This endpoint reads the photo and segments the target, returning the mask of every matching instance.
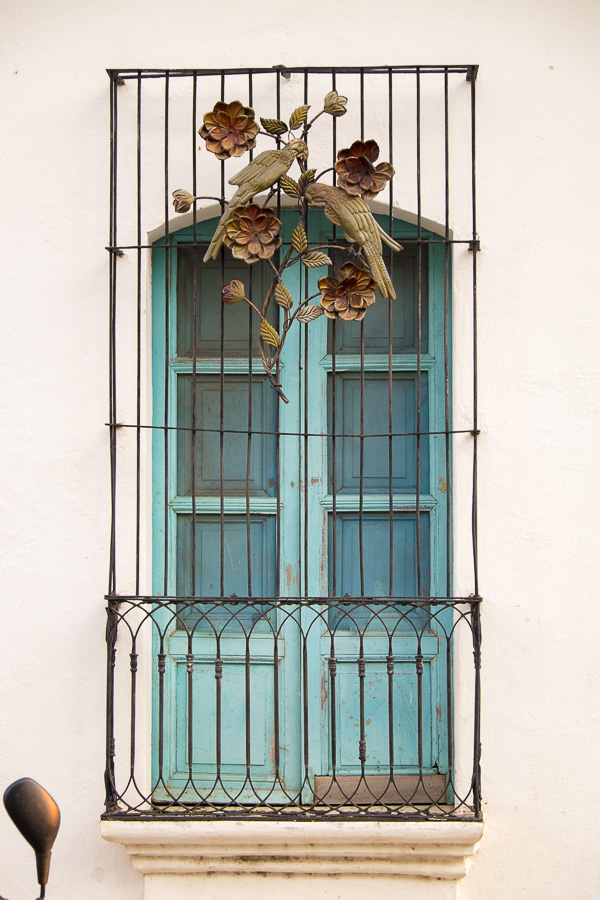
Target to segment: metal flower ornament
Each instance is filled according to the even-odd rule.
[[[229,103],[220,100],[204,117],[199,133],[209,151],[221,160],[241,156],[256,146],[258,135],[277,140],[277,148],[262,151],[228,182],[237,189],[225,209],[203,260],[216,259],[224,245],[236,259],[244,260],[249,266],[262,259],[273,269],[273,279],[260,307],[248,298],[242,281],[235,278],[222,288],[222,299],[227,305],[246,302],[260,319],[259,350],[266,375],[282,400],[288,402],[276,375],[278,362],[288,333],[295,321],[307,324],[321,316],[348,321],[360,321],[375,301],[375,289],[385,298],[397,298],[382,256],[382,241],[397,252],[403,248],[378,225],[366,201],[378,196],[395,172],[388,161],[375,164],[379,156],[379,148],[375,140],[356,140],[349,148],[340,150],[334,168],[337,175],[337,187],[319,181],[331,168],[317,174],[315,169],[308,169],[308,137],[313,124],[323,115],[338,117],[346,113],[347,98],[333,90],[325,96],[322,109],[309,120],[309,105],[300,106],[293,111],[287,123],[279,119],[261,118],[258,125],[253,109],[236,100]],[[329,275],[318,280],[318,292],[296,303],[284,282],[284,270],[299,263],[308,268],[333,266],[326,250],[337,249],[348,253],[352,260],[342,264],[337,275]],[[326,217],[342,230],[348,245],[309,245],[306,232],[306,218],[310,207],[322,208]],[[278,188],[297,201],[299,220],[291,235],[290,247],[285,254],[280,253],[282,223],[269,205]],[[199,198],[181,188],[172,193],[175,212],[186,213]],[[266,318],[273,299],[283,311],[283,321],[279,332]],[[295,162],[300,169],[297,179],[288,175]],[[266,191],[267,195],[260,206],[253,198]]]

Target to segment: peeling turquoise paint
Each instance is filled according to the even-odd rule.
[[[332,325],[323,317],[307,326],[293,325],[282,354],[281,381],[290,404],[280,403],[280,470],[277,474],[275,439],[253,437],[250,473],[251,567],[253,596],[327,596],[336,575],[337,595],[359,595],[358,534],[360,439],[349,440],[337,451],[336,536],[338,560],[333,560],[332,442],[322,437],[298,438],[306,420],[310,435],[326,433],[332,417],[332,341],[336,343],[336,431],[360,431],[360,326],[354,322]],[[329,627],[337,626],[336,760],[332,760],[327,669],[330,644],[314,611],[303,608],[301,624],[308,637],[309,676],[305,684],[298,628],[291,622],[279,640],[280,758],[285,785],[293,792],[308,775],[358,774],[356,664],[359,640],[350,618],[330,613]],[[153,591],[162,595],[220,595],[220,500],[219,434],[199,434],[196,443],[196,585],[191,583],[191,438],[156,429],[153,439]],[[251,640],[250,690],[251,728],[246,731],[244,663],[247,646],[241,628],[228,628],[220,653],[224,657],[221,776],[240,802],[257,800],[246,785],[246,738],[249,733],[252,780],[268,783],[274,776],[273,719],[273,639],[267,624],[258,624]],[[163,778],[170,791],[180,795],[192,774],[200,789],[210,791],[215,779],[215,639],[211,629],[198,625],[194,638],[193,760],[188,758],[187,636],[174,625],[165,650]],[[177,233],[168,256],[160,240],[153,251],[153,388],[154,424],[191,424],[191,295],[190,228]],[[382,615],[382,628],[370,627],[363,646],[366,662],[365,714],[367,739],[366,773],[389,772],[389,723],[380,708],[388,703],[387,639],[383,627],[394,629],[394,762],[398,773],[417,773],[416,637],[423,624],[417,612],[398,622],[389,611]],[[248,414],[247,332],[251,318],[245,304],[224,308],[220,300],[221,268],[197,268],[197,419],[206,427],[219,427],[221,379],[220,342],[224,322],[224,427],[245,428]],[[421,430],[444,431],[444,247],[433,244],[423,251],[422,285]],[[392,261],[398,296],[392,307],[393,432],[416,431],[416,251],[406,250]],[[363,512],[365,597],[390,594],[388,438],[365,438]],[[425,594],[445,595],[447,579],[446,540],[445,441],[443,436],[422,437],[420,501],[422,586]],[[416,595],[416,438],[393,438],[393,595]],[[230,435],[224,438],[224,596],[248,594],[246,551],[246,436]],[[448,771],[448,737],[444,709],[449,665],[435,632],[429,629],[420,639],[423,659],[422,772]],[[380,298],[365,318],[365,434],[388,432],[388,302]],[[252,414],[255,429],[274,430],[276,398],[258,363],[252,363]],[[295,268],[286,270],[285,281],[294,299],[314,292],[325,271]],[[238,276],[261,297],[270,274],[228,260],[225,281]],[[319,212],[310,218],[308,238],[325,242],[332,238],[331,225]],[[281,518],[280,572],[276,572],[277,478]],[[397,220],[393,234],[401,241],[415,236],[415,228]],[[215,220],[197,224],[197,240],[210,240]],[[284,242],[297,218],[284,213]],[[159,748],[154,741],[154,783],[159,775]],[[300,737],[304,726],[308,734],[308,761]],[[256,343],[258,320],[251,322]],[[226,799],[213,791],[213,802]],[[241,622],[250,627],[251,612]],[[450,627],[447,614],[439,625]]]

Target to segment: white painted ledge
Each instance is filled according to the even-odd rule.
[[[483,824],[478,822],[249,822],[231,821],[177,822],[105,821],[100,824],[103,839],[124,845],[136,870],[145,875],[187,875],[200,874],[361,875],[406,876],[452,880],[464,877],[482,836]]]

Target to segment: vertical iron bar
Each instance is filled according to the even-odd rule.
[[[336,355],[337,335],[336,318],[331,321],[331,338],[332,342],[331,349],[332,359],[331,382],[332,428],[331,446],[332,460],[332,564],[332,584],[330,592],[333,597],[337,597],[338,586],[337,581],[338,554],[337,541],[337,492],[336,427],[337,386],[336,363]],[[337,151],[337,119],[333,116],[332,123],[333,153],[332,165],[335,166]],[[336,88],[335,71],[332,75],[332,90]],[[332,232],[332,240],[336,240],[336,227],[334,224]],[[336,183],[336,173],[334,168],[332,174],[333,185]]]
[[[109,406],[110,442],[111,511],[109,575],[109,594],[116,594],[116,491],[117,487],[116,408],[116,269],[117,255],[114,251],[109,254]],[[111,76],[110,113],[110,205],[109,228],[109,246],[115,249],[117,240],[117,80],[115,72]]]
[[[420,67],[416,68],[416,124],[417,180],[417,377],[416,392],[417,396],[416,425],[416,506],[415,514],[416,522],[416,558],[417,592],[419,597],[422,593],[420,510],[421,471],[421,384],[422,320],[422,248],[421,241],[422,237],[421,200],[421,135],[420,131],[421,107],[421,96]]]
[[[331,732],[330,736],[331,752],[332,780],[333,785],[336,781],[337,759],[337,734],[336,711],[336,685],[337,661],[335,653],[334,635],[331,631],[330,654],[328,661],[328,665],[330,692],[329,702],[330,704],[330,726]],[[330,622],[329,629],[333,627]]]
[[[276,562],[275,571],[276,577],[275,592],[278,599],[281,595],[281,567],[282,563],[281,552],[281,492],[280,451],[280,399],[277,394],[275,417],[275,473],[276,483],[275,487],[276,493]],[[275,75],[276,93],[276,117],[280,118],[281,96],[281,74],[278,70]],[[277,190],[276,200],[277,217],[281,220],[281,191]],[[281,310],[277,305],[277,331],[280,332]],[[277,382],[279,382],[279,362],[277,362],[275,374]],[[278,266],[280,262],[279,250],[276,256]],[[280,147],[279,138],[277,138],[277,147]]]
[[[198,259],[197,236],[197,214],[196,201],[192,206],[192,336],[191,349],[192,353],[191,416],[192,431],[191,436],[191,555],[190,565],[191,585],[191,594],[195,596],[197,592],[196,574],[196,493],[197,417],[197,322],[198,300]],[[195,197],[197,193],[197,151],[196,146],[197,124],[197,77],[194,73],[192,86],[192,191]]]
[[[360,594],[363,599],[365,595],[364,550],[364,470],[365,456],[364,431],[365,421],[364,411],[365,399],[365,339],[364,318],[360,323],[360,432],[359,455],[359,557],[360,579]],[[364,141],[364,70],[360,71],[360,133],[361,141]]]
[[[473,299],[473,477],[472,500],[472,533],[474,580],[474,594],[479,597],[478,556],[477,513],[477,467],[478,463],[477,454],[478,430],[478,390],[477,361],[478,349],[477,320],[477,260],[478,244],[476,220],[476,115],[475,111],[476,81],[476,70],[472,70],[472,75],[470,80],[471,94],[471,175],[472,197],[472,238],[473,244],[472,257]]]
[[[138,654],[136,651],[136,641],[134,636],[132,639],[132,649],[130,655],[130,672],[131,676],[130,683],[130,771],[129,778],[132,783],[135,779],[135,764],[136,742],[136,690],[137,684]]]
[[[364,549],[364,521],[363,517],[364,505],[364,463],[365,459],[364,444],[364,437],[365,417],[364,413],[365,397],[365,351],[364,318],[360,323],[360,442],[359,447],[360,451],[359,458],[359,556],[360,578],[360,594],[363,599],[365,595]]]
[[[252,556],[251,533],[250,498],[250,484],[252,453],[253,381],[253,309],[248,305],[248,401],[246,467],[245,490],[246,524],[247,585],[247,596],[252,597]],[[253,302],[253,295],[254,277],[253,266],[249,266],[249,300]],[[253,78],[250,72],[248,87],[248,105],[252,109],[253,101]],[[264,452],[266,441],[264,436],[261,438]],[[250,149],[250,159],[253,159],[254,151]]]
[[[360,733],[358,753],[361,769],[361,781],[365,779],[366,749],[365,712],[365,691],[366,661],[364,655],[364,643],[363,645],[364,634],[362,630],[360,634],[358,666],[359,692],[359,705]]]
[[[300,632],[302,647],[302,691],[303,707],[302,711],[303,725],[303,754],[304,778],[302,787],[305,789],[309,786],[309,749],[310,745],[309,738],[309,705],[308,688],[309,680],[307,643],[307,639],[301,627]]]
[[[275,437],[276,469],[276,598],[281,597],[281,567],[282,563],[281,554],[281,488],[280,465],[280,411],[281,401],[277,396],[276,405]],[[276,117],[280,118],[281,100],[281,73],[278,69],[275,75],[276,81]],[[278,189],[276,204],[277,218],[281,220],[281,191]],[[281,309],[277,304],[277,331],[281,332],[280,323]],[[280,365],[278,360],[275,373],[278,384],[279,378]],[[276,145],[279,147],[279,137]]]
[[[331,573],[332,583],[330,592],[333,597],[337,597],[337,570],[338,566],[337,533],[337,479],[336,438],[337,418],[336,414],[337,396],[336,351],[337,332],[335,318],[331,322],[331,354],[332,358],[331,379],[331,447],[332,460],[331,473],[332,511],[332,547],[331,552],[332,556]]]
[[[198,302],[198,258],[197,235],[197,209],[195,201],[192,206],[192,333],[191,350],[192,354],[191,417],[192,430],[191,437],[191,557],[190,565],[191,593],[195,597],[197,593],[196,564],[196,523],[197,519],[196,498],[197,406],[197,324]],[[193,774],[193,670],[194,663],[193,650],[193,640],[194,630],[189,638],[188,653],[188,779],[191,786],[195,789]],[[197,75],[194,73],[192,80],[192,194],[197,196],[197,151],[196,147],[197,135]],[[179,328],[175,332],[179,335]]]
[[[364,113],[365,109],[364,98],[364,77],[365,73],[364,68],[361,68],[360,73],[360,140],[364,142]]]
[[[303,537],[301,577],[302,575],[301,593],[307,601],[309,588],[309,555],[308,544],[309,522],[309,477],[308,454],[309,450],[308,429],[309,363],[308,344],[308,324],[298,330],[298,358],[303,371],[302,375],[303,383],[301,393],[303,401],[303,439],[299,438],[299,446],[302,439],[303,462],[302,483],[299,487],[299,496],[302,507],[298,515],[300,531]],[[302,788],[309,788],[306,778],[309,767],[309,756],[308,725],[306,720],[304,748],[305,778]],[[308,214],[306,201],[304,199],[302,209],[306,213],[304,218],[307,241],[311,238],[310,218]],[[308,104],[308,75],[306,70],[304,74],[303,97],[304,104]],[[301,636],[306,615],[301,606],[298,610],[299,630]],[[308,270],[304,270],[304,298],[309,297],[309,277]],[[303,693],[306,694],[308,689],[308,672],[303,668]],[[308,705],[305,701],[304,715],[308,717]],[[302,286],[302,274],[300,280]]]
[[[450,231],[449,227],[450,209],[450,185],[449,116],[449,88],[448,67],[444,72],[444,175],[445,181],[444,276],[444,416],[445,425],[446,537],[446,593],[448,597],[452,595],[452,574],[451,570],[452,548],[452,510],[453,488],[451,468],[450,399],[450,348],[449,343],[450,305]],[[454,759],[453,696],[453,685],[452,632],[446,638],[446,726],[448,745],[448,767],[447,784],[453,779]],[[454,609],[452,613],[454,619]]]
[[[476,79],[477,71],[475,67],[471,69],[470,83],[471,89],[471,164],[472,184],[473,298],[473,466],[472,519],[474,584],[475,597],[479,597],[478,554],[477,509],[477,477],[478,403],[478,375],[477,371],[478,355],[477,312],[477,260],[478,244],[476,217]],[[481,659],[481,624],[479,603],[473,605],[473,631],[476,642],[475,655],[475,699],[474,722],[474,779],[473,783],[474,809],[476,815],[481,816],[481,779],[480,764],[481,752],[480,729],[481,679],[480,675]]]
[[[218,786],[221,782],[222,743],[221,738],[222,712],[222,691],[223,661],[221,655],[221,636],[219,631],[216,637],[215,678],[215,759],[216,777],[215,782]]]
[[[219,402],[220,418],[219,449],[219,480],[220,488],[219,492],[220,504],[220,596],[224,599],[225,593],[224,575],[225,543],[224,483],[224,415],[225,371],[225,329],[224,304],[221,302],[220,315],[220,398]],[[224,160],[221,160],[221,196],[222,200],[221,213],[224,209],[225,187],[225,167]],[[221,278],[221,289],[225,283],[225,262],[224,247],[221,247],[220,256]],[[220,80],[221,90],[221,100],[224,101],[225,95],[225,72],[221,70]]]
[[[444,311],[443,315],[444,347],[444,409],[445,431],[446,535],[446,590],[447,596],[451,596],[452,590],[450,566],[451,554],[451,502],[452,490],[450,464],[451,445],[450,440],[450,385],[449,362],[450,349],[449,344],[449,283],[450,268],[449,189],[449,107],[448,84],[448,71],[446,67],[444,75],[444,157],[445,187],[444,268]]]
[[[393,500],[393,351],[393,303],[390,297],[388,303],[388,430],[389,434],[388,443],[388,481],[389,503],[389,585],[388,592],[391,597],[394,593],[394,523]],[[388,70],[388,158],[393,161],[393,82],[391,66]],[[388,221],[388,231],[391,237],[394,233],[393,204],[393,179],[390,179],[389,186]],[[391,251],[389,255],[390,263],[390,276],[393,281],[393,265],[394,255]]]
[[[335,163],[337,159],[337,117],[332,117],[332,164],[335,168]],[[336,75],[335,71],[332,71],[332,90],[336,90]],[[334,167],[332,174],[333,184],[336,185],[336,172]],[[336,227],[334,224],[333,233],[333,238],[335,241],[336,235]]]
[[[303,501],[303,513],[304,523],[303,532],[304,536],[303,543],[303,596],[308,600],[309,580],[309,558],[308,545],[309,523],[309,505],[308,501],[309,487],[309,468],[308,463],[309,441],[308,437],[309,425],[308,411],[309,381],[308,324],[301,331],[302,341],[298,347],[303,349],[303,422],[304,427],[303,448],[303,473],[304,491],[299,494]],[[304,275],[304,298],[309,297],[309,271],[305,268]],[[308,103],[308,76],[305,72],[304,81],[304,105]],[[310,240],[311,234],[310,221],[308,213],[305,218],[307,239]]]
[[[194,711],[193,692],[193,684],[194,656],[192,642],[192,634],[188,632],[188,651],[186,655],[187,697],[187,743],[188,765],[188,784],[193,786],[193,715]]]
[[[160,637],[159,652],[157,656],[158,684],[158,767],[157,778],[155,783],[157,786],[161,784],[166,787],[163,774],[164,764],[164,710],[165,702],[164,679],[166,667],[166,655],[164,651],[164,635],[161,631]]]
[[[137,309],[136,374],[136,479],[135,556],[135,592],[138,596],[140,592],[140,539],[141,517],[141,348],[142,297],[141,286],[142,277],[141,220],[141,74],[138,70],[137,79],[136,129],[137,144],[136,149],[136,179],[137,231],[137,294],[136,301]]]
[[[170,381],[171,377],[170,366],[170,310],[171,288],[171,246],[169,220],[169,203],[168,199],[169,177],[168,163],[169,153],[169,73],[165,71],[164,128],[164,187],[165,251],[166,255],[165,266],[165,357],[164,434],[164,583],[163,588],[165,597],[169,595],[169,554],[170,550],[169,531],[170,494],[169,471],[169,432],[168,428],[170,413]]]
[[[251,696],[250,694],[251,686],[250,663],[251,665],[250,646],[250,639],[248,634],[246,634],[245,643],[245,752],[246,774],[248,785],[252,786],[251,769]]]
[[[417,652],[415,658],[417,681],[417,718],[418,740],[418,757],[419,779],[418,787],[424,787],[423,778],[423,683],[424,662],[422,653],[421,636],[419,634],[417,644]]]
[[[107,646],[106,695],[106,746],[105,775],[105,804],[106,812],[114,812],[117,808],[117,798],[115,782],[114,761],[115,749],[114,726],[114,695],[115,679],[116,645],[118,622],[117,604],[113,601],[109,601],[107,608],[107,619],[105,637]]]
[[[473,781],[473,795],[474,811],[477,817],[481,815],[481,772],[480,768],[481,750],[480,722],[481,696],[481,631],[480,606],[478,602],[473,602],[471,606],[471,611],[474,651],[475,685],[474,734]]]
[[[252,554],[251,531],[250,498],[250,485],[252,454],[253,402],[253,381],[252,377],[253,359],[253,310],[249,305],[248,310],[248,392],[247,439],[246,462],[245,492],[246,528],[247,583],[247,592],[249,597],[253,596],[252,575]],[[249,300],[253,301],[253,269],[251,266],[249,274]],[[267,439],[263,436],[261,439],[264,447]]]
[[[386,661],[386,665],[388,680],[388,743],[389,765],[389,778],[391,783],[394,784],[394,764],[395,760],[394,743],[394,678],[395,660],[393,652],[392,635],[389,636],[388,653]]]
[[[273,700],[274,732],[274,752],[275,774],[274,784],[282,784],[280,769],[280,730],[279,707],[279,667],[278,644],[278,631],[274,629],[273,668]]]
[[[446,635],[446,725],[448,744],[448,771],[446,777],[446,782],[447,786],[453,782],[454,774],[454,740],[453,717],[453,642],[452,633]],[[454,608],[452,611],[454,617]]]

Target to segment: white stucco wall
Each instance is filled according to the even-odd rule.
[[[597,610],[593,589],[598,489],[593,462],[598,440],[599,369],[598,262],[598,77],[595,60],[600,32],[600,7],[592,0],[523,0],[402,3],[311,0],[295,7],[275,3],[129,1],[0,2],[3,215],[0,220],[0,280],[3,309],[0,381],[2,476],[0,534],[3,635],[0,656],[0,788],[26,774],[37,779],[53,793],[64,815],[51,870],[48,898],[140,900],[143,884],[121,847],[104,843],[99,835],[104,747],[104,603],[108,558],[107,311],[108,67],[418,63],[478,63],[478,194],[480,335],[480,555],[484,616],[483,782],[486,825],[480,851],[458,889],[459,898],[595,898],[600,874],[595,808],[600,799],[596,760],[599,732]],[[34,896],[33,854],[1,810],[0,815],[0,894],[12,900]],[[280,879],[260,879],[262,896],[276,896],[283,890]],[[326,896],[345,898],[358,892],[337,879]],[[430,884],[426,896],[446,898],[448,888]],[[221,888],[207,888],[204,896],[226,897]]]

